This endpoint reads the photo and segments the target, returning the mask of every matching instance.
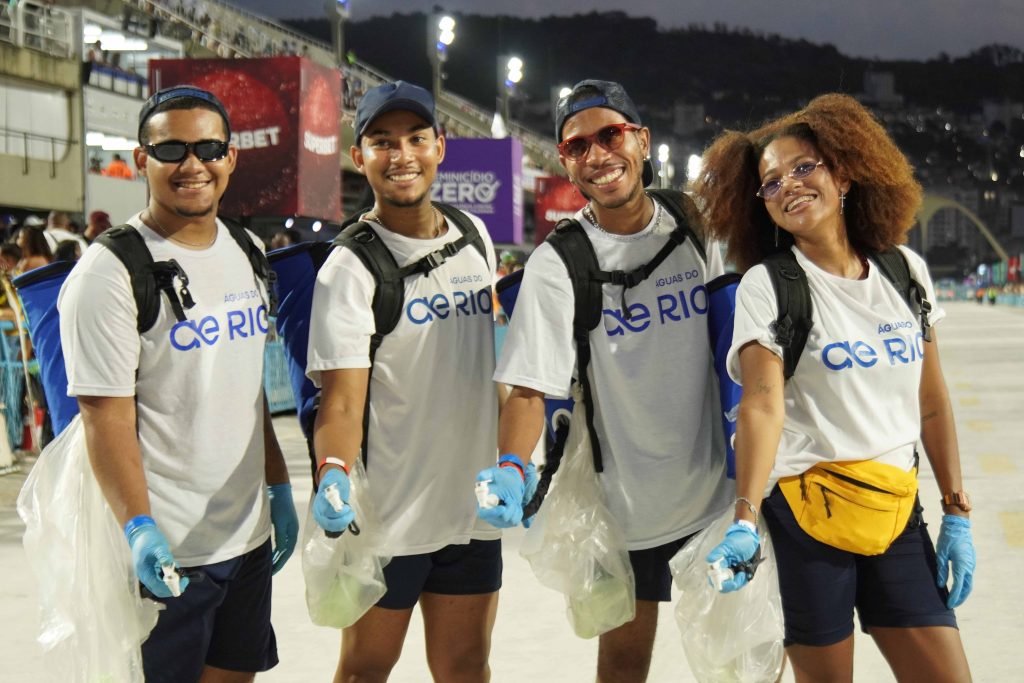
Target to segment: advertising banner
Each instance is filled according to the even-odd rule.
[[[577,189],[567,178],[558,176],[537,177],[535,188],[535,245],[541,244],[549,233],[560,220],[573,217],[575,213],[585,205],[586,201]]]
[[[224,104],[232,124],[232,140],[239,150],[237,165],[221,205],[221,212],[230,216],[272,216],[299,215],[334,221],[341,220],[340,143],[341,82],[339,71],[317,65],[299,56],[244,59],[190,59],[150,60],[149,65],[149,83],[153,91],[176,85],[191,84],[213,92]]]
[[[515,138],[492,139],[446,138],[445,158],[440,166],[431,191],[431,200],[447,203],[474,214],[483,219],[494,243],[521,244],[523,239],[522,144]]]

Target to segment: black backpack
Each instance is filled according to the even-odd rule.
[[[155,323],[160,311],[159,293],[164,292],[178,322],[186,320],[185,311],[195,305],[188,287],[190,279],[175,259],[155,262],[142,236],[132,225],[124,224],[103,232],[96,240],[112,252],[122,263],[129,274],[138,313],[137,327],[140,335],[150,329]],[[273,285],[274,274],[266,257],[242,226],[230,220],[219,217],[231,236],[246,255],[256,278],[264,284],[270,298],[268,316],[275,315],[276,302]],[[175,292],[174,279],[179,280],[179,288]]]
[[[786,381],[793,376],[812,326],[812,308],[810,292],[806,274],[791,250],[787,249],[769,256],[762,261],[766,267],[775,290],[779,316],[772,324],[775,340],[783,349],[784,377]],[[912,277],[906,259],[896,246],[881,252],[868,251],[867,255],[883,275],[894,287],[919,319],[924,340],[932,341],[928,315],[933,307],[925,297],[925,288]]]
[[[483,239],[472,220],[461,211],[450,205],[434,202],[434,206],[463,233],[439,249],[404,267],[399,267],[391,252],[372,225],[358,219],[371,208],[360,209],[342,225],[342,232],[331,242],[302,243],[271,252],[268,259],[278,275],[277,281],[280,304],[278,315],[278,330],[284,341],[300,425],[306,438],[313,473],[315,479],[316,460],[312,440],[312,430],[319,403],[319,392],[305,374],[313,286],[317,273],[333,249],[341,245],[351,249],[372,275],[376,286],[372,302],[375,330],[370,342],[370,371],[372,375],[375,355],[384,338],[393,331],[400,319],[405,305],[405,278],[427,274],[471,244],[487,262],[487,254]],[[364,410],[362,450],[363,460],[366,465],[370,393],[368,388]]]

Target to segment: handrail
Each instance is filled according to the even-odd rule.
[[[31,49],[58,57],[69,58],[74,54],[75,43],[71,36],[73,23],[71,14],[63,9],[28,0],[22,0],[15,5],[4,2],[0,8],[0,27],[7,31],[0,31],[0,39],[19,47]]]
[[[75,139],[55,137],[18,129],[14,129],[0,126],[0,132],[3,136],[5,141],[5,154],[12,155],[6,149],[8,139],[21,137],[22,143],[22,157],[23,161],[22,175],[29,175],[29,141],[50,141],[50,178],[56,178],[57,150],[57,143],[64,144],[63,152],[66,153],[68,148],[77,143]],[[30,159],[43,160],[34,156]]]

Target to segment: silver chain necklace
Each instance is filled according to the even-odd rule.
[[[589,202],[585,206],[582,211],[585,218],[600,231],[610,235],[623,236],[620,234],[611,232],[602,226],[597,220],[595,212],[593,210],[592,206]],[[651,232],[657,233],[660,227],[663,214],[663,209],[660,203],[652,199],[654,206],[654,224]]]
[[[434,226],[433,235],[425,239],[435,239],[441,236],[443,227],[440,213],[436,208],[432,208],[432,213],[434,220]],[[371,212],[363,215],[363,220],[376,222],[387,229],[392,232],[396,232],[389,227],[377,216],[375,212]]]
[[[186,246],[198,249],[208,248],[215,242],[217,235],[216,225],[211,239],[205,244],[198,244],[184,240],[174,235],[170,234],[167,230],[154,215],[151,210],[147,209],[146,212],[155,225],[159,234],[166,239]]]

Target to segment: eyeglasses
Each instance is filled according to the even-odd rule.
[[[819,167],[824,165],[824,162],[818,161],[819,162],[806,161],[795,166],[791,172],[786,174],[779,178],[770,180],[761,185],[756,194],[756,196],[766,200],[770,200],[776,196],[781,189],[784,181],[787,177],[796,180],[802,180],[808,177]]]
[[[641,130],[640,126],[626,122],[604,126],[595,133],[587,136],[575,136],[564,140],[557,145],[559,152],[564,156],[574,161],[578,161],[585,158],[589,154],[592,144],[596,142],[601,147],[610,152],[616,150],[622,146],[625,138],[625,131],[634,131]]]
[[[189,143],[173,140],[145,146],[147,153],[161,163],[177,163],[186,159],[190,154],[194,154],[202,162],[213,162],[224,158],[227,154],[229,145],[227,141],[213,140],[203,140]]]

